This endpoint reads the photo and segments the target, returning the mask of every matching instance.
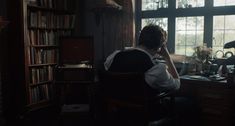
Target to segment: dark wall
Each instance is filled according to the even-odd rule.
[[[2,107],[2,63],[3,65],[2,61],[4,60],[4,54],[3,56],[4,52],[3,51],[5,47],[5,43],[4,45],[5,41],[3,40],[5,40],[4,36],[6,36],[5,34],[5,30],[4,28],[1,32],[0,30],[0,125],[4,125],[4,119],[3,121],[2,110],[3,112]],[[6,17],[7,13],[6,15],[6,0],[0,0],[0,16]]]
[[[0,15],[2,16],[6,16],[6,0],[1,0],[0,3]]]
[[[132,46],[133,40],[132,34],[133,34],[129,28],[130,25],[132,29],[133,28],[133,24],[129,25],[127,22],[131,20],[130,9],[129,11],[127,7],[124,6],[129,2],[126,2],[126,0],[115,0],[117,3],[123,6],[123,10],[120,10],[109,8],[104,7],[101,3],[102,0],[88,0],[81,2],[77,3],[77,7],[81,9],[77,9],[77,14],[80,19],[79,20],[79,26],[76,31],[75,35],[85,35],[92,36],[94,37],[95,55],[95,64],[98,65],[102,64],[106,57],[115,50],[117,49],[121,49],[125,46]]]
[[[102,49],[103,51],[101,40],[102,42],[102,31],[101,26],[97,26],[96,24],[94,12],[92,10],[96,5],[95,0],[85,0],[87,1],[79,0],[81,1],[77,2],[77,6],[76,13],[78,18],[77,19],[77,23],[75,24],[76,26],[75,35],[82,36],[93,36],[94,38],[94,44],[95,50],[94,52],[95,56],[94,58],[95,64],[99,64],[100,61],[102,61]]]
[[[5,17],[6,15],[6,0],[1,0],[0,3],[0,16],[1,16]],[[1,61],[0,59],[0,64],[1,66],[2,64],[2,57],[3,51],[2,53],[3,47],[3,40],[4,42],[3,38],[2,38],[4,33],[3,32],[2,34],[0,30],[0,47],[1,51],[0,53],[0,57]],[[1,89],[1,80],[2,82],[1,77],[1,71],[2,73],[1,69],[2,70],[0,65],[0,89]],[[2,31],[4,32],[4,30]],[[1,91],[0,93],[1,95]]]
[[[5,5],[4,6],[6,10],[5,13],[6,13],[6,17],[9,21],[8,25],[4,28],[2,32],[1,31],[3,41],[1,41],[1,73],[2,81],[1,79],[2,85],[2,97],[3,95],[2,104],[4,117],[8,119],[14,119],[10,117],[16,117],[17,113],[21,110],[24,104],[25,103],[21,103],[25,101],[23,98],[24,94],[24,85],[23,87],[25,75],[24,72],[24,51],[23,40],[22,23],[23,25],[22,18],[23,18],[22,13],[22,2],[24,1],[16,0],[3,0],[5,1]]]

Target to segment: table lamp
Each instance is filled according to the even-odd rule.
[[[235,63],[235,57],[233,54],[232,56],[227,58],[228,59],[225,59],[224,63],[228,65],[234,65]],[[228,42],[225,44],[224,43],[224,48],[227,49],[231,48],[235,48],[235,40]]]
[[[231,48],[235,48],[235,40],[228,42],[225,44],[224,45],[225,50],[226,49]]]

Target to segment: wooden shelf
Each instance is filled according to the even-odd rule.
[[[40,85],[48,84],[52,84],[54,82],[52,81],[43,81],[45,82],[41,82],[33,84],[31,82],[30,87],[34,87]]]
[[[56,48],[57,50],[58,46],[56,45],[31,45],[31,47],[40,48]]]
[[[28,66],[31,67],[36,67],[49,66],[54,66],[58,64],[56,63],[49,63],[47,64],[33,64]]]
[[[56,13],[65,14],[72,14],[74,13],[64,9],[60,9],[52,8],[42,6],[32,5],[27,5],[27,7],[28,9],[38,11],[38,10],[43,11],[48,11]]]
[[[51,27],[47,28],[37,27],[33,27],[29,26],[28,29],[34,30],[38,30],[45,31],[45,30],[50,31],[58,31],[56,30],[62,31],[66,31],[73,30],[73,28],[49,28]]]
[[[27,109],[28,107],[29,111],[33,111],[39,109],[50,106],[49,102],[50,103],[52,102],[49,100],[42,100],[40,101],[39,102],[27,105]]]

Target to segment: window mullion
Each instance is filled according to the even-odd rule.
[[[172,14],[167,17],[168,19],[168,45],[167,43],[168,47],[170,53],[174,53],[175,51],[175,33],[176,29],[174,28],[176,28],[175,21],[175,14],[171,13]],[[168,8],[171,12],[175,12],[176,0],[168,0]]]
[[[212,46],[213,36],[213,14],[209,13],[208,13],[204,15],[204,35],[203,42],[207,43],[208,48],[209,47],[212,47],[213,45]],[[209,9],[208,10],[208,11],[213,9],[213,0],[205,0],[205,8]]]
[[[168,16],[168,45],[167,43],[168,47],[170,53],[174,53],[175,51],[175,31],[176,31],[175,27],[176,29],[175,24],[175,17],[174,16],[170,16],[169,18]]]
[[[136,46],[138,42],[139,32],[141,29],[141,23],[142,15],[141,4],[142,0],[139,0],[135,1],[135,24],[136,22],[135,27],[135,36],[136,40],[135,38],[136,45],[135,43]]]

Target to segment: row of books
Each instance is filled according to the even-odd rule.
[[[57,9],[66,10],[67,8],[67,0],[28,0],[29,5],[40,6],[49,8],[53,8]]]
[[[51,66],[45,67],[45,66],[41,68],[31,68],[30,70],[30,74],[31,78],[30,81],[31,85],[33,85],[46,82],[54,80],[53,79],[53,67]]]
[[[30,60],[29,59],[31,65],[32,64],[45,64],[52,63],[52,64],[57,62],[57,56],[56,52],[57,53],[55,49],[54,50],[50,50],[38,48],[32,48],[34,47],[30,48],[30,58],[29,56]]]
[[[70,29],[74,28],[75,22],[75,17],[77,17],[73,14],[57,14],[53,12],[37,11],[30,11],[29,9],[28,14],[28,27],[38,28],[42,28],[59,29]]]
[[[55,46],[59,44],[57,43],[58,41],[57,39],[59,38],[57,32],[51,31],[47,31],[33,30],[29,30],[28,36],[29,34],[30,45],[48,45]]]
[[[37,29],[33,30],[28,30],[28,40],[30,41],[30,45],[32,46],[41,45],[54,46],[58,45],[59,37],[62,36],[70,36],[71,34],[71,30],[64,30],[66,31],[62,30],[57,31],[51,30],[40,30]]]
[[[36,103],[43,100],[49,100],[51,95],[51,85],[49,84],[44,84],[46,85],[34,86],[36,87],[31,87],[31,90],[29,90],[30,92],[29,91],[30,95],[29,93],[30,97],[30,102],[31,104]]]

